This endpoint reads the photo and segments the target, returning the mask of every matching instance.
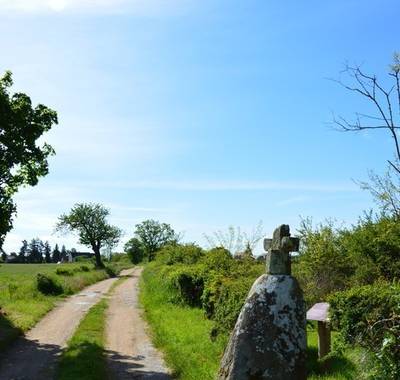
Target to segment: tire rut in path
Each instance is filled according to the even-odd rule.
[[[79,323],[91,307],[98,302],[107,293],[111,286],[116,280],[116,278],[110,278],[97,283],[86,288],[79,293],[70,297],[62,302],[40,320],[33,329],[29,330],[23,337],[18,338],[16,342],[9,347],[5,352],[0,355],[0,380],[49,380],[53,379],[57,361],[62,350],[76,329]],[[121,275],[127,275],[131,273],[133,269],[121,271]]]
[[[142,268],[136,268],[131,275],[115,289],[109,301],[109,306],[107,314],[106,331],[106,345],[108,364],[111,378],[117,380],[133,379],[160,380],[169,380],[171,377],[167,368],[159,351],[154,348],[147,333],[148,327],[141,315],[141,311],[138,301],[138,286]]]

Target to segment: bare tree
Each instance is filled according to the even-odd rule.
[[[372,171],[369,172],[369,182],[365,182],[363,181],[357,182],[363,190],[368,190],[372,195],[375,201],[385,215],[392,215],[398,220],[400,220],[400,182],[397,175],[397,171],[395,172],[389,169],[384,175],[378,175]],[[393,176],[394,173],[396,176]]]
[[[392,138],[394,151],[393,159],[387,159],[389,166],[385,174],[381,176],[371,171],[369,173],[369,182],[357,182],[362,189],[370,191],[375,201],[380,207],[383,213],[393,215],[396,219],[400,219],[400,143],[399,139],[400,119],[400,53],[394,53],[393,62],[389,67],[389,81],[382,82],[378,80],[377,76],[365,73],[360,66],[352,66],[346,65],[343,71],[351,81],[345,82],[341,79],[335,81],[348,90],[357,93],[367,100],[374,110],[374,114],[356,113],[355,119],[350,120],[340,116],[333,118],[333,122],[339,130],[346,132],[357,132],[371,130],[380,130],[386,132]]]
[[[234,255],[241,253],[249,249],[252,251],[264,235],[263,230],[263,225],[261,221],[253,228],[250,233],[243,232],[240,227],[229,226],[226,231],[220,230],[214,232],[210,235],[204,234],[204,238],[205,238],[210,248],[221,247],[225,248],[229,251]]]
[[[400,174],[400,149],[398,132],[400,127],[400,54],[395,52],[393,62],[389,67],[390,85],[385,85],[374,75],[365,73],[360,66],[352,66],[346,65],[343,71],[350,79],[350,84],[340,79],[335,81],[348,90],[357,93],[369,101],[375,111],[372,115],[357,112],[354,120],[349,120],[343,117],[334,117],[333,122],[341,131],[350,132],[356,132],[368,130],[384,130],[392,137],[394,146],[394,159],[387,159],[391,168]]]

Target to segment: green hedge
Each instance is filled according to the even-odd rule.
[[[203,308],[206,318],[215,321],[215,331],[228,331],[233,328],[247,295],[255,279],[263,273],[264,265],[251,259],[235,260],[229,252],[221,247],[205,251],[194,245],[178,245],[165,247],[158,253],[156,261],[157,269],[168,292],[168,302]]]
[[[329,298],[331,308],[330,313],[332,326],[340,331],[344,340],[351,344],[358,344],[366,348],[375,355],[374,366],[371,375],[373,379],[381,379],[394,380],[400,378],[400,283],[381,283],[352,288],[346,291],[336,293]]]

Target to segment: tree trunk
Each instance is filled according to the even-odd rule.
[[[101,250],[96,247],[94,247],[93,250],[95,254],[96,266],[98,268],[104,268],[104,265],[101,259],[100,251]]]

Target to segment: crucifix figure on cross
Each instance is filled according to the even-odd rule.
[[[275,275],[291,275],[291,267],[290,252],[296,252],[299,248],[299,239],[290,236],[290,232],[289,225],[282,225],[275,229],[272,239],[264,239],[264,248],[267,252],[267,273]]]

